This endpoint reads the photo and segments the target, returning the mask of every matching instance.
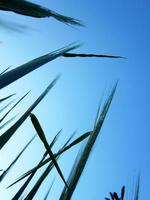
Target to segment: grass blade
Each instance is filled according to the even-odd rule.
[[[34,186],[25,199],[25,200],[29,200],[33,199],[33,198],[43,182],[46,178],[54,166],[54,164],[55,163],[51,162],[50,163],[46,169],[40,177]],[[72,138],[74,134],[74,132],[69,139],[67,141],[62,148],[65,148],[65,145],[66,147]],[[59,155],[54,159],[58,159],[60,157]],[[35,170],[37,170],[36,168]],[[14,200],[16,200],[15,198]]]
[[[139,174],[135,188],[134,197],[133,199],[135,200],[139,200],[140,188],[140,176]]]
[[[67,184],[64,177],[62,172],[58,164],[52,151],[50,148],[45,136],[45,135],[40,124],[38,120],[34,114],[30,114],[31,120],[34,127],[39,137],[43,143],[45,147],[45,148],[47,151],[54,165],[57,170],[58,173],[62,179],[66,186],[67,186]]]
[[[4,179],[10,170],[14,165],[23,153],[34,139],[36,135],[33,137],[32,138],[25,146],[13,161],[8,167],[5,171],[4,170],[1,176],[0,174],[0,182]]]
[[[62,129],[58,131],[58,132],[53,139],[49,146],[50,149],[52,149],[52,148],[58,139],[61,133],[62,133]],[[46,152],[48,153],[47,150]]]
[[[25,198],[24,200],[32,200],[34,197],[36,193],[40,187],[43,182],[46,178],[54,166],[53,162],[51,162],[42,174],[38,180],[35,184],[34,186],[29,193]]]
[[[4,120],[9,113],[21,102],[29,93],[31,91],[27,92],[24,96],[20,98],[18,102],[16,102],[6,114],[0,119],[0,123]]]
[[[10,123],[15,119],[17,115],[14,116],[4,123],[4,124],[0,126],[0,131],[2,129]]]
[[[12,100],[6,105],[0,109],[0,113],[1,113],[11,105],[15,100],[14,98],[13,100]],[[1,124],[1,120],[0,122]]]
[[[81,54],[77,53],[79,54],[75,53],[65,53],[64,52],[63,57],[84,57],[82,58],[86,57],[84,58],[88,57],[92,57],[105,58],[124,58],[126,57],[116,56],[110,55],[96,54],[89,54],[79,53]]]
[[[123,186],[121,192],[121,200],[124,200],[125,194],[125,186]]]
[[[16,94],[11,94],[13,95],[10,95],[1,99],[0,98],[0,103],[6,100],[15,95]]]
[[[32,17],[40,18],[49,17],[53,17],[57,20],[67,24],[82,26],[81,22],[78,20],[74,18],[62,15],[55,12],[47,8],[45,8],[37,4],[29,2],[30,1],[21,0],[23,1],[13,0],[9,1],[5,0],[0,2],[0,10],[9,11],[15,12],[15,13]]]
[[[52,187],[54,183],[55,179],[54,178],[45,196],[43,200],[47,200]]]
[[[26,63],[7,72],[0,76],[0,89],[4,88],[5,87],[15,81],[21,78],[27,74],[31,72],[45,64],[55,59],[63,54],[80,46],[81,45],[69,45],[65,47],[57,50],[45,55],[32,60],[31,61]]]
[[[5,70],[0,73],[0,76],[10,69],[10,67],[7,67]]]
[[[60,197],[60,200],[70,200],[74,191],[81,176],[88,159],[93,147],[98,136],[102,126],[107,113],[113,98],[116,90],[117,84],[116,84],[113,89],[109,97],[105,103],[103,107],[102,111],[98,119],[97,124],[89,138],[86,145],[83,151],[80,156],[78,155],[76,160],[73,166],[70,174],[68,179],[69,191],[68,188],[64,187],[63,191]]]
[[[17,192],[15,195],[12,199],[13,200],[18,200],[19,199],[26,188],[36,173],[38,169],[38,168],[34,170],[33,170],[29,177],[28,178],[25,182]],[[51,149],[53,146],[57,140],[62,130],[60,130],[56,135],[52,141],[49,146],[50,146]],[[46,151],[43,156],[39,163],[38,163],[37,167],[41,164],[47,155],[47,151]]]
[[[18,121],[5,132],[0,136],[0,149],[6,144],[16,131],[22,124],[30,114],[32,111],[41,101],[48,93],[51,90],[58,80],[60,76],[57,76],[49,85],[45,90],[37,99],[29,108],[19,119]]]
[[[45,156],[39,163],[38,165],[27,172],[17,179],[17,180],[7,187],[8,188],[12,186],[20,181],[26,177],[30,175],[46,164],[51,161],[51,158],[46,158],[48,159],[44,160],[46,156],[47,155],[47,151],[46,150],[46,155],[44,154]],[[60,155],[74,146],[78,144],[87,138],[92,132],[87,132],[76,139],[70,144],[68,145],[66,144],[61,148],[62,149],[57,152],[59,153],[54,154],[55,158]],[[71,140],[66,141],[69,143],[69,141]],[[73,137],[69,138],[71,139]]]

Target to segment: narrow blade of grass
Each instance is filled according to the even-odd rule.
[[[30,91],[28,92],[17,101],[5,115],[0,119],[0,124],[6,117],[17,105],[28,95]]]
[[[50,149],[52,149],[52,148],[58,139],[61,133],[62,133],[62,129],[58,131],[58,132],[53,139],[49,146]],[[48,153],[47,150],[46,152]]]
[[[51,190],[55,180],[54,178],[45,196],[43,200],[47,200]]]
[[[30,114],[31,120],[34,127],[39,137],[44,145],[44,146],[48,153],[51,159],[54,164],[55,167],[58,173],[62,179],[66,186],[67,186],[67,184],[64,177],[62,172],[58,164],[52,151],[50,148],[45,136],[44,131],[43,131],[41,126],[38,120],[34,114]]]
[[[15,164],[21,156],[23,153],[34,139],[36,135],[32,137],[32,138],[25,146],[17,156],[8,167],[4,172],[3,170],[3,172],[0,176],[0,182],[4,179],[10,170]]]
[[[52,160],[46,169],[40,177],[34,186],[25,199],[26,200],[32,200],[38,190],[43,182],[46,178],[53,168],[54,166],[54,162],[53,164]],[[72,138],[74,134],[74,132],[69,138],[65,144],[63,145],[62,149],[65,148],[65,145],[66,147]],[[61,155],[58,155],[54,158],[58,160],[60,156]]]
[[[51,171],[54,166],[54,164],[55,163],[51,162],[50,163],[46,169],[40,177],[34,186],[25,199],[25,200],[29,200],[33,199],[33,198],[43,182]],[[71,136],[64,145],[63,148],[69,143],[72,137],[73,136]],[[58,156],[55,158],[57,159],[60,157]],[[32,176],[32,175],[33,174],[29,175]]]
[[[125,196],[125,186],[123,186],[121,192],[121,200],[124,200]]]
[[[45,8],[37,4],[29,2],[29,1],[22,0],[22,1],[15,0],[7,1],[5,0],[0,3],[0,10],[9,11],[15,12],[15,13],[32,17],[40,18],[49,17],[53,17],[57,20],[67,24],[82,26],[81,22],[78,20],[71,17],[65,16],[57,13],[47,8]]]
[[[11,100],[10,102],[0,109],[0,113],[1,113],[11,105],[15,100],[15,99]],[[1,120],[0,122],[1,124]]]
[[[15,81],[21,78],[27,74],[35,70],[45,64],[55,59],[65,53],[71,50],[75,49],[81,45],[72,45],[72,44],[57,50],[45,55],[32,60],[24,64],[9,71],[0,76],[0,89],[4,88],[5,87]]]
[[[0,76],[10,69],[10,67],[7,67],[5,70],[0,73]]]
[[[102,111],[97,121],[97,124],[89,138],[86,145],[85,146],[81,155],[78,155],[75,162],[73,166],[67,182],[69,186],[69,191],[68,188],[64,187],[63,191],[60,197],[60,200],[70,200],[76,187],[79,180],[81,176],[88,159],[93,147],[98,136],[100,132],[101,128],[103,124],[107,113],[113,98],[116,90],[117,84],[116,84],[113,89],[109,97],[105,103],[103,107]]]
[[[1,99],[0,98],[0,103],[10,98],[16,94],[12,94],[8,96]]]
[[[61,56],[66,57],[84,57],[82,58],[91,57],[106,58],[124,58],[126,57],[118,56],[110,55],[96,54],[91,54],[77,53],[65,53]]]
[[[121,195],[119,195],[115,192],[111,193],[113,192],[109,192],[109,194],[111,198],[111,200],[124,200],[125,194],[125,186],[123,186],[121,190]],[[110,198],[105,198],[105,200],[110,200]],[[120,196],[120,197],[119,198],[119,196]]]
[[[84,140],[88,137],[89,137],[92,132],[87,132],[76,139],[70,144],[69,145],[65,144],[66,145],[62,147],[61,150],[59,150],[55,155],[54,153],[55,158],[60,155],[74,146],[78,144]],[[8,188],[12,186],[20,181],[31,174],[35,171],[37,170],[46,164],[51,161],[51,158],[47,158],[48,159],[44,160],[45,158],[45,157],[44,157],[39,163],[38,165],[27,172],[17,179],[17,180],[7,187]],[[47,152],[46,150],[46,155],[44,156],[48,155],[47,154]]]
[[[12,199],[12,200],[16,200],[19,199],[26,188],[36,173],[38,169],[39,168],[35,169],[34,169],[28,178],[25,182],[17,192]],[[60,130],[56,135],[52,141],[49,146],[50,146],[51,149],[57,140],[62,130]],[[37,167],[41,164],[47,155],[47,153],[48,155],[47,150],[42,157],[42,158],[38,164]]]
[[[29,108],[19,119],[14,125],[13,125],[5,132],[0,136],[0,149],[6,144],[16,131],[22,124],[30,114],[32,111],[41,101],[48,93],[51,90],[58,80],[60,76],[57,76],[49,85],[45,90],[37,99]]]
[[[55,163],[51,162],[42,174],[38,180],[33,187],[29,193],[25,198],[24,200],[32,200],[37,192],[41,185],[47,177],[54,166],[54,164]]]
[[[14,116],[5,122],[5,123],[0,126],[0,130],[4,128],[9,124],[15,119],[17,115]]]
[[[140,176],[139,174],[137,180],[134,193],[134,197],[133,200],[139,200],[140,188]]]

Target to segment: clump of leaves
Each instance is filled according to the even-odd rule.
[[[71,142],[74,135],[74,132],[63,146],[59,150],[59,151],[53,154],[52,147],[56,142],[62,130],[60,130],[49,145],[45,134],[39,121],[36,116],[32,113],[34,109],[43,99],[53,87],[57,82],[60,76],[57,76],[48,86],[43,92],[12,126],[0,135],[0,149],[3,148],[13,135],[29,116],[30,116],[33,125],[41,141],[45,148],[45,152],[38,164],[20,177],[13,183],[8,187],[10,187],[17,183],[26,177],[28,177],[24,183],[16,193],[12,199],[13,200],[17,200],[21,198],[28,200],[32,200],[41,186],[52,170],[55,167],[59,175],[64,183],[64,188],[59,199],[62,200],[70,200],[77,186],[79,180],[84,170],[85,166],[92,151],[94,145],[98,137],[112,101],[115,94],[118,82],[114,86],[111,92],[97,116],[94,128],[75,139]],[[125,57],[112,55],[108,55],[89,53],[76,53],[70,52],[81,46],[78,44],[71,44],[47,54],[34,59],[28,62],[13,69],[7,68],[0,73],[0,89],[2,89],[16,81],[26,75],[39,68],[45,64],[59,57],[72,58],[78,57],[83,58],[89,57],[106,58],[114,58],[116,59]],[[45,8],[37,4],[24,0],[0,0],[0,10],[12,12],[23,15],[37,18],[52,17],[59,21],[69,25],[83,26],[80,20],[60,14],[47,8]],[[86,143],[81,154],[79,153],[68,178],[66,182],[62,171],[57,161],[65,152],[69,150],[73,147],[81,143],[84,139],[87,139]],[[29,92],[22,97],[6,112],[5,112],[8,107],[15,101],[13,100],[9,101],[9,103],[3,106],[0,111],[6,113],[0,119],[0,123],[4,122],[3,121],[18,104],[27,96]],[[22,155],[25,150],[34,139],[33,137],[7,168],[3,172],[0,177],[0,181],[2,181],[9,171],[15,164]],[[24,195],[24,191],[38,170],[47,164],[48,164],[46,168],[35,183],[34,185],[26,195]],[[124,186],[121,191],[121,197],[115,192],[110,194],[112,200],[124,200],[125,188]],[[7,96],[0,99],[0,103],[4,103],[7,99],[8,100],[16,94],[12,94]],[[134,200],[138,200],[139,194],[139,185],[137,185]],[[13,117],[6,122],[0,126],[0,129],[2,129],[15,118]],[[44,198],[45,200],[47,199],[51,189],[54,182],[53,181]],[[109,197],[105,199],[110,200]]]
[[[105,200],[124,200],[125,196],[125,186],[123,186],[121,190],[121,195],[119,195],[115,192],[112,193],[112,192],[109,193],[111,198],[107,198],[106,196]]]

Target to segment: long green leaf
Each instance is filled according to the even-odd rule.
[[[0,76],[0,89],[4,88],[5,87],[15,81],[19,79],[29,73],[40,67],[45,64],[53,60],[62,55],[62,54],[74,49],[80,46],[81,45],[69,45],[65,47],[52,52],[43,56],[37,58],[18,67],[7,72]]]
[[[8,120],[0,126],[0,130],[4,128],[5,127],[15,119],[17,115],[14,116]]]
[[[79,180],[81,176],[88,159],[94,145],[97,138],[99,134],[105,118],[111,103],[114,96],[116,90],[117,84],[116,84],[113,89],[109,97],[105,103],[103,107],[102,111],[97,121],[96,127],[94,129],[87,142],[81,155],[78,155],[76,160],[73,166],[67,182],[68,182],[69,187],[69,191],[68,188],[64,187],[63,191],[60,197],[60,200],[70,200],[76,187]]]
[[[35,169],[35,171],[34,169],[28,178],[25,182],[20,188],[17,192],[12,199],[13,200],[18,200],[19,199],[26,188],[36,173],[38,169]],[[51,149],[57,140],[62,130],[60,130],[56,135],[52,141],[49,146],[50,146]],[[40,165],[40,162],[41,164],[47,155],[47,151],[46,151],[43,156],[41,160],[40,161],[37,166]]]
[[[77,25],[82,26],[81,22],[78,20],[74,18],[62,15],[59,14],[47,8],[45,8],[37,4],[29,2],[30,1],[20,0],[22,1],[14,0],[1,0],[0,5],[0,10],[9,11],[11,11],[19,14],[28,16],[33,17],[40,18],[49,17],[53,17],[58,20],[64,23],[73,25]]]
[[[140,188],[140,175],[138,175],[138,176],[135,188],[133,200],[139,200]]]
[[[1,99],[0,98],[0,103],[6,100],[15,95],[16,94],[12,94],[8,96]]]
[[[0,149],[6,144],[16,131],[22,124],[30,114],[32,111],[41,101],[48,93],[51,90],[58,80],[60,76],[57,76],[49,85],[45,90],[37,99],[28,109],[19,119],[18,121],[5,132],[0,136]]]
[[[32,138],[25,146],[17,156],[8,167],[4,172],[3,170],[3,172],[0,176],[0,182],[4,179],[10,170],[14,165],[23,153],[34,139],[36,135],[32,137]]]
[[[53,179],[52,183],[51,183],[49,188],[43,200],[47,200],[52,187],[54,183],[55,179]]]
[[[38,135],[45,147],[45,148],[47,151],[57,171],[65,184],[67,187],[67,184],[64,177],[62,172],[56,160],[55,161],[55,157],[50,147],[49,146],[48,142],[47,141],[43,130],[38,120],[34,114],[30,114],[31,120],[34,127]]]
[[[7,104],[0,109],[0,113],[1,113],[11,105],[15,100],[14,98],[13,100],[12,100]],[[0,121],[0,123],[1,123],[1,122]]]
[[[7,67],[5,70],[0,73],[0,76],[10,69],[10,67]]]
[[[54,166],[54,164],[55,163],[51,162],[42,174],[38,180],[33,187],[29,193],[25,198],[24,200],[32,200],[40,187],[43,182],[47,177]]]
[[[43,182],[46,178],[53,168],[54,166],[54,162],[53,164],[52,160],[46,169],[42,174],[38,180],[35,184],[34,186],[29,193],[25,199],[25,200],[29,200],[33,199],[33,198]],[[74,135],[74,132],[69,138],[65,144],[63,145],[62,149],[66,147]],[[54,158],[57,159],[61,156],[59,154],[57,157]],[[15,198],[14,200],[16,200]]]
[[[88,137],[89,137],[92,132],[88,132],[75,139],[71,144],[67,145],[66,145],[59,150],[58,153],[54,154],[55,158],[60,155],[74,146],[78,144],[84,140]],[[27,172],[17,179],[17,180],[7,187],[8,188],[12,186],[26,177],[33,173],[40,168],[46,164],[51,161],[51,158],[47,158],[48,159],[44,160],[45,158],[45,156],[39,163],[38,165]],[[46,153],[47,155],[47,150]]]
[[[63,57],[84,57],[82,58],[87,57],[91,57],[106,58],[124,58],[126,57],[116,56],[110,55],[96,54],[91,54],[77,53],[65,53],[64,52]]]
[[[0,123],[4,120],[9,113],[21,102],[29,93],[31,91],[28,92],[17,101],[9,110],[0,120]]]
[[[58,139],[62,131],[62,129],[60,129],[53,139],[49,146],[50,149],[52,149],[52,148]],[[47,153],[48,154],[47,150],[45,154]]]

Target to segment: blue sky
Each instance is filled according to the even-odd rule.
[[[31,93],[17,110],[21,114],[36,98],[53,79],[57,74],[61,73],[62,77],[54,88],[38,107],[34,111],[41,122],[42,126],[45,131],[48,140],[51,140],[57,131],[63,128],[63,133],[55,149],[58,149],[74,130],[78,129],[77,136],[92,128],[94,121],[98,105],[102,95],[106,97],[115,81],[119,79],[119,83],[116,94],[108,114],[100,136],[96,144],[77,188],[72,199],[74,200],[83,199],[89,200],[94,199],[103,199],[107,195],[109,191],[119,191],[123,184],[127,186],[130,193],[134,181],[139,171],[141,172],[141,199],[148,199],[148,191],[150,161],[149,157],[150,147],[149,108],[150,96],[149,87],[150,83],[149,76],[150,72],[149,67],[150,26],[149,17],[150,2],[145,0],[121,1],[102,1],[98,0],[90,1],[83,0],[69,1],[65,0],[61,1],[45,1],[37,0],[33,1],[65,15],[76,17],[85,23],[85,28],[79,27],[76,28],[65,25],[51,18],[43,19],[35,19],[14,14],[1,12],[0,17],[1,20],[7,20],[25,26],[26,28],[21,28],[22,33],[1,28],[0,35],[1,45],[0,43],[1,52],[0,57],[2,70],[9,66],[16,67],[34,58],[62,47],[72,42],[77,41],[81,42],[82,46],[74,52],[84,53],[94,53],[119,55],[127,57],[127,59],[106,59],[88,58],[84,59],[78,58],[59,58],[17,81],[0,92],[1,96],[17,91],[17,97],[19,97],[32,88]],[[44,150],[38,137],[10,173],[7,179],[1,186],[0,192],[3,194],[3,199],[9,199],[19,186],[19,185],[7,191],[3,190],[10,182],[37,163],[41,156]],[[35,132],[28,119],[1,152],[0,168],[5,168],[11,161],[22,147]],[[79,147],[76,147],[66,154],[60,161],[60,165],[66,177],[69,173],[72,164],[78,151]],[[51,192],[52,200],[58,199],[63,183],[58,177]],[[37,195],[35,199],[42,199],[52,178],[56,175],[55,171],[46,181]]]

